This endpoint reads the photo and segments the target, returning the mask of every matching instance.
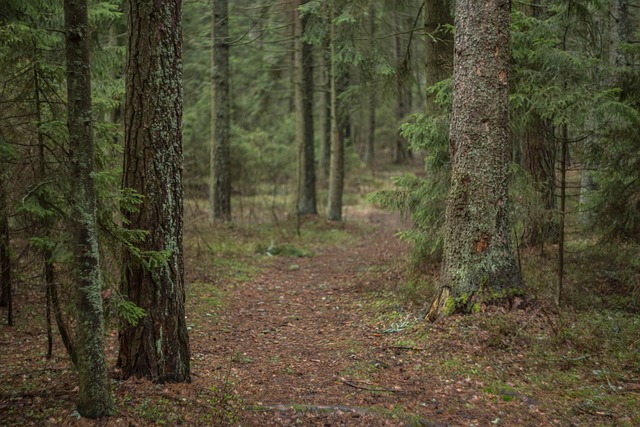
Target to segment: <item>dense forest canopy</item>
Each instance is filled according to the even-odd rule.
[[[224,242],[257,235],[252,256],[309,256],[313,252],[276,242],[277,238],[299,239],[322,228],[321,243],[343,245],[338,239],[362,204],[400,213],[406,221],[398,230],[383,222],[378,225],[411,247],[397,256],[404,284],[391,292],[419,313],[418,318],[445,322],[452,315],[516,309],[541,310],[558,337],[565,310],[610,310],[637,318],[640,298],[640,8],[639,0],[549,0],[475,2],[467,0],[157,0],[3,0],[0,16],[0,304],[9,326],[24,324],[24,308],[35,298],[44,318],[29,319],[46,339],[45,356],[50,360],[61,345],[79,376],[78,414],[94,419],[114,413],[114,399],[107,375],[110,353],[117,352],[115,367],[119,381],[138,376],[156,383],[186,383],[192,380],[189,308],[202,277],[212,277],[210,287],[222,290],[234,255]],[[105,353],[105,342],[113,331],[118,345]],[[216,260],[200,265],[202,247]],[[244,266],[231,269],[241,277]]]

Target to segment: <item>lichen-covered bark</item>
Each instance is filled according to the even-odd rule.
[[[316,200],[316,188],[313,122],[313,64],[312,45],[301,40],[308,20],[308,16],[300,16],[299,6],[307,2],[305,0],[295,0],[293,17],[295,44],[295,79],[296,137],[299,149],[298,158],[298,196],[297,209],[299,215],[317,215]]]
[[[452,162],[451,187],[447,201],[443,265],[441,279],[441,298],[433,305],[439,309],[433,315],[449,314],[455,311],[469,311],[483,303],[523,293],[523,282],[515,261],[510,241],[507,208],[508,170],[510,159],[510,144],[508,98],[508,81],[510,0],[492,0],[485,2],[458,0],[456,8],[456,33],[455,37],[453,114],[450,132],[450,150]]]
[[[105,362],[103,311],[101,292],[102,286],[96,224],[96,197],[94,175],[94,147],[92,125],[88,14],[86,0],[64,0],[66,41],[69,150],[71,154],[71,227],[73,232],[74,262],[74,273],[77,311],[76,328],[77,362],[79,385],[78,411],[83,417],[96,418],[111,415],[115,409]]]
[[[183,277],[183,248],[182,239],[183,219],[182,154],[182,43],[181,2],[168,0],[130,0],[128,8],[129,34],[126,77],[125,124],[125,154],[123,176],[123,187],[133,189],[144,197],[137,212],[124,212],[129,229],[148,230],[148,235],[139,246],[142,251],[163,252],[168,255],[166,261],[156,266],[143,265],[132,253],[126,250],[123,256],[124,272],[122,291],[134,303],[145,310],[147,314],[137,326],[123,325],[120,334],[120,347],[118,362],[124,376],[144,377],[156,382],[184,382],[190,379],[190,351],[185,316],[185,293]]]
[[[447,30],[446,25],[453,25],[453,18],[451,15],[451,4],[450,0],[425,0],[425,11],[424,18],[426,35],[425,40],[425,59],[426,88],[430,87],[441,81],[450,77],[452,72],[453,52],[453,35]],[[426,98],[426,113],[432,115],[437,112],[437,107],[435,103],[435,94],[427,91]]]
[[[230,108],[229,87],[230,83],[229,74],[229,29],[228,0],[213,0],[213,40],[212,63],[212,131],[211,164],[211,183],[210,188],[213,220],[231,221],[231,182],[230,159]]]

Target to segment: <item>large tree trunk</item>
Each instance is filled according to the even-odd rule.
[[[453,113],[450,134],[450,150],[452,162],[451,188],[447,199],[443,262],[440,293],[432,305],[428,318],[433,319],[458,311],[467,312],[478,309],[485,304],[524,293],[524,285],[511,247],[507,206],[508,172],[511,150],[510,145],[508,87],[510,1],[506,0],[479,2],[472,0],[457,0],[456,19]]]
[[[229,17],[227,0],[213,0],[213,42],[212,65],[212,136],[211,159],[211,183],[210,188],[213,220],[231,221],[231,181],[230,158],[230,100],[229,96],[230,86],[229,63]]]
[[[181,56],[182,34],[180,1],[160,0],[129,0],[129,41],[126,74],[124,188],[131,189],[144,197],[136,212],[124,212],[130,230],[147,230],[148,234],[137,246],[138,251],[126,247],[123,255],[124,269],[122,292],[134,303],[146,311],[146,316],[136,325],[123,325],[120,334],[120,348],[118,362],[124,377],[134,376],[147,378],[155,382],[189,382],[190,352],[185,316],[185,293],[183,277],[183,248],[182,239],[183,217],[182,156],[182,95]],[[144,258],[148,252],[164,257]]]
[[[314,142],[313,125],[313,57],[312,46],[302,40],[309,17],[301,17],[298,7],[307,2],[304,0],[294,0],[294,6],[295,66],[295,75],[296,137],[299,150],[298,157],[298,193],[297,210],[299,215],[317,215],[316,198],[316,187]]]
[[[111,415],[115,409],[105,362],[103,311],[101,292],[102,288],[96,220],[97,207],[94,174],[94,148],[92,124],[88,14],[86,0],[64,0],[66,44],[69,147],[71,154],[71,221],[73,234],[75,291],[76,295],[76,327],[77,363],[79,383],[79,397],[77,409],[80,415],[90,418],[96,418]]]
[[[447,31],[445,24],[453,25],[453,18],[450,10],[451,8],[449,0],[425,0],[425,29],[426,33],[425,42],[425,55],[426,87],[428,88],[443,80],[451,76],[453,55],[453,35]],[[435,101],[435,94],[427,91],[426,98],[426,112],[430,115],[435,115],[438,111]]]

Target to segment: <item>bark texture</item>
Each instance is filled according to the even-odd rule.
[[[399,16],[399,11],[394,14],[395,32],[394,38],[395,56],[397,65],[396,78],[396,104],[395,108],[396,122],[397,127],[399,128],[406,119],[410,110],[410,90],[407,83],[409,72],[409,60],[408,53],[405,54],[402,35],[405,30],[402,19]],[[392,162],[395,164],[405,163],[409,157],[407,142],[398,129],[394,140]]]
[[[342,202],[344,186],[344,140],[338,120],[337,79],[336,70],[333,13],[331,17],[332,22],[331,27],[330,44],[331,58],[330,77],[331,87],[330,91],[331,97],[331,151],[328,202],[328,220],[333,221],[342,221]]]
[[[143,199],[136,212],[124,212],[130,230],[148,230],[148,235],[138,246],[142,254],[150,252],[162,253],[167,257],[165,261],[152,263],[130,250],[124,250],[124,277],[121,290],[132,302],[146,311],[146,315],[136,326],[124,325],[120,333],[120,348],[118,363],[125,377],[135,376],[147,378],[155,382],[184,382],[190,380],[190,352],[185,317],[185,293],[183,277],[183,247],[182,240],[183,218],[182,155],[182,45],[181,2],[168,0],[129,0],[129,36],[126,75],[125,125],[125,150],[123,187],[135,190]]]
[[[507,209],[508,171],[511,150],[509,129],[508,84],[510,0],[493,0],[485,2],[470,0],[458,0],[456,8],[456,34],[455,38],[453,115],[450,132],[450,151],[452,162],[451,188],[447,199],[443,266],[441,277],[441,291],[428,316],[432,319],[458,311],[466,312],[479,309],[482,304],[523,293],[523,282],[514,257],[509,236],[509,225]]]
[[[331,80],[330,49],[323,45],[320,51],[320,60],[322,76],[322,90],[319,101],[320,115],[320,131],[319,164],[319,171],[322,179],[328,180],[330,173],[331,143]]]
[[[79,383],[78,411],[83,417],[96,418],[111,415],[115,409],[105,362],[103,310],[101,293],[102,289],[96,220],[97,207],[94,174],[94,148],[92,123],[88,16],[86,0],[65,0],[64,5],[66,45],[69,148],[71,155],[71,224],[73,235],[75,288],[76,298],[76,326],[77,364]]]
[[[376,104],[376,94],[374,90],[371,90],[369,94],[369,101],[367,106],[366,119],[366,136],[363,159],[368,168],[372,169],[375,156],[375,152]],[[375,48],[376,26],[376,14],[375,3],[371,2],[369,6],[369,35],[370,43],[369,47],[373,52]]]
[[[229,93],[230,89],[229,66],[229,31],[228,0],[213,0],[213,40],[212,63],[212,136],[211,159],[211,184],[210,188],[213,219],[221,221],[231,221],[231,182],[230,159],[230,102]]]
[[[302,38],[309,18],[300,14],[299,7],[307,0],[294,0],[294,11],[293,15],[295,44],[295,79],[296,135],[298,147],[298,197],[297,210],[299,215],[317,215],[316,198],[316,182],[313,122],[313,56],[312,45],[303,41]]]
[[[7,308],[7,324],[13,326],[12,287],[11,276],[10,241],[10,232],[8,219],[7,196],[5,179],[2,173],[0,173],[0,306]]]

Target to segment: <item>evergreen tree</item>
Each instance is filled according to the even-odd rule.
[[[84,417],[95,418],[111,415],[114,411],[114,403],[107,373],[104,350],[104,331],[100,261],[96,220],[96,194],[94,176],[95,152],[93,139],[89,50],[89,35],[87,0],[64,0],[66,45],[69,146],[71,154],[72,192],[71,220],[73,233],[77,310],[76,341],[77,345],[77,364],[79,380],[79,393],[78,412]]]
[[[524,285],[511,248],[509,221],[507,206],[508,172],[511,151],[510,144],[508,90],[510,2],[506,0],[483,3],[467,0],[458,0],[456,4],[456,21],[454,71],[454,95],[449,148],[452,161],[451,187],[447,198],[443,260],[440,291],[429,312],[430,320],[459,311],[466,312],[476,309],[481,305],[522,293]]]
[[[230,126],[230,101],[229,97],[230,85],[229,62],[229,10],[227,0],[213,0],[213,23],[212,84],[212,136],[211,159],[211,185],[210,189],[213,218],[216,220],[231,221],[231,213]]]
[[[334,1],[332,1],[330,8],[330,30],[329,34],[330,52],[330,69],[331,119],[331,150],[329,180],[329,188],[327,214],[329,221],[342,221],[342,211],[345,173],[344,166],[344,138],[343,127],[340,126],[338,112],[338,97],[337,56],[336,39]]]
[[[124,211],[127,229],[144,231],[136,246],[128,245],[123,255],[124,271],[122,291],[130,301],[145,311],[146,315],[136,324],[122,325],[118,363],[125,377],[135,376],[148,378],[156,382],[189,382],[190,352],[185,316],[185,300],[182,235],[183,219],[182,158],[182,111],[181,46],[182,40],[181,3],[172,1],[130,0],[128,10],[129,30],[126,76],[125,131],[123,188],[138,193],[142,199],[138,207]]]
[[[303,39],[308,20],[308,16],[301,15],[299,7],[305,3],[300,0],[296,0],[293,14],[295,45],[295,78],[294,82],[295,90],[296,118],[296,136],[298,147],[298,197],[297,210],[299,215],[317,215],[316,202],[316,188],[314,139],[313,124],[313,58],[312,45]]]

